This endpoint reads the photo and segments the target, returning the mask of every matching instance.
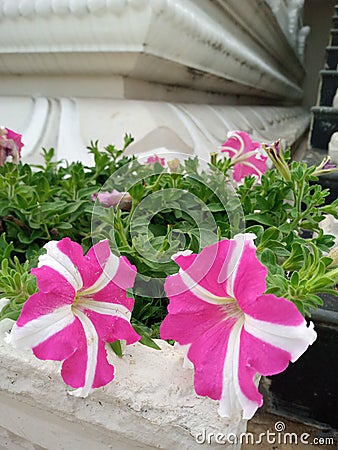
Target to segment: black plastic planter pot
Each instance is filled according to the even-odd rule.
[[[327,63],[328,69],[333,70],[334,70],[337,68],[338,62],[338,46],[335,47],[329,46],[326,48],[327,58]]]
[[[325,69],[320,72],[321,76],[320,99],[320,106],[325,106],[332,107],[334,98],[338,88],[338,72],[336,69],[330,70]]]
[[[268,394],[268,409],[272,412],[290,418],[294,418],[304,422],[323,426],[329,429],[338,430],[338,356],[337,352],[338,344],[338,298],[331,295],[323,295],[324,306],[312,314],[312,318],[318,337],[314,343],[296,363],[290,365],[284,373],[271,377],[271,384]]]
[[[338,29],[338,15],[334,15],[336,16],[333,16],[332,20],[333,26],[334,29]]]
[[[319,182],[323,189],[328,189],[330,190],[330,194],[326,198],[326,204],[330,204],[331,203],[337,198],[338,198],[338,173],[336,172],[334,173],[328,174],[320,176],[319,181]],[[337,344],[337,350],[338,348],[338,342]],[[338,373],[337,376],[338,378]]]
[[[311,108],[313,115],[312,123],[311,144],[311,148],[324,149],[328,150],[328,145],[333,133],[338,131],[338,108],[337,108],[319,106]]]
[[[332,39],[331,41],[331,45],[336,46],[338,45],[338,30],[334,29],[332,29],[331,32]]]

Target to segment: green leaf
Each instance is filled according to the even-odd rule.
[[[13,242],[8,243],[6,240],[6,235],[4,232],[0,237],[0,261],[5,260],[7,260],[11,258],[11,255],[14,250],[14,247]]]
[[[262,253],[259,255],[261,263],[264,265],[271,271],[275,271],[274,270],[276,266],[276,257],[274,253],[269,249],[264,249]]]
[[[254,221],[261,224],[269,226],[273,226],[274,225],[274,221],[272,217],[269,213],[256,213],[252,214],[249,214],[245,217],[246,221]]]
[[[141,337],[140,341],[139,342],[144,345],[157,350],[161,350],[161,349],[151,338],[148,332],[146,330],[148,329],[145,327],[141,325],[143,324],[136,324],[135,321],[132,321],[132,325],[134,329]]]
[[[281,232],[275,227],[270,227],[264,231],[263,235],[261,238],[260,245],[265,245],[266,247],[266,243],[268,243],[272,241],[277,241],[279,240],[281,236]]]
[[[207,208],[212,212],[225,212],[225,209],[223,205],[219,203],[209,203],[211,204],[207,204]]]
[[[62,222],[57,224],[57,229],[60,230],[69,230],[73,228],[73,225],[70,223],[64,222]]]
[[[293,272],[290,280],[291,284],[294,288],[297,288],[299,284],[299,276],[298,272]]]
[[[283,263],[283,268],[288,271],[292,270],[296,270],[304,266],[304,255],[302,246],[298,243],[297,242],[292,245],[291,254],[287,260]]]
[[[122,357],[123,355],[123,353],[120,340],[113,341],[115,342],[110,343],[110,345],[112,349],[118,357]]]

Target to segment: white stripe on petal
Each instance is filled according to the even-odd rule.
[[[69,391],[70,395],[83,398],[87,397],[90,392],[91,391],[95,376],[98,359],[98,337],[97,332],[93,324],[87,316],[83,312],[76,308],[73,308],[74,314],[80,321],[83,327],[86,338],[87,346],[87,363],[85,377],[85,382],[84,386],[73,391]]]
[[[26,323],[24,326],[20,327],[15,324],[12,329],[11,333],[6,338],[6,342],[12,344],[15,348],[30,349],[35,347],[71,324],[76,319],[72,313],[70,305],[66,305],[55,310],[49,314],[43,315]]]
[[[247,332],[255,337],[287,352],[290,353],[292,362],[296,361],[316,339],[317,335],[314,329],[314,325],[311,321],[308,328],[304,319],[303,323],[297,326],[290,326],[262,321],[252,318],[251,316],[245,315],[245,323],[244,327]]]
[[[102,314],[119,317],[123,319],[129,321],[131,317],[131,312],[125,306],[118,304],[105,302],[101,302],[93,300],[85,299],[81,299],[77,306],[78,308],[80,307],[83,309],[89,309],[97,313]]]
[[[253,240],[257,237],[252,233],[241,233],[234,236],[234,239],[230,241],[229,256],[225,259],[224,264],[221,270],[219,278],[217,281],[221,283],[225,282],[227,279],[227,292],[234,298],[234,289],[235,281],[239,264],[245,247],[245,243],[248,242],[250,246],[254,247]]]
[[[240,337],[243,324],[243,319],[237,321],[230,333],[225,360],[223,372],[223,381],[222,396],[220,400],[218,412],[223,417],[233,417],[243,412],[243,418],[246,419],[251,418],[254,414],[258,407],[257,403],[250,400],[243,394],[240,388],[238,378],[240,347]]]
[[[113,279],[117,272],[119,267],[119,259],[115,254],[110,253],[110,255],[107,260],[103,268],[103,271],[100,276],[92,286],[81,292],[82,295],[91,295],[102,290],[106,286],[107,286],[109,282]]]
[[[184,283],[190,291],[200,299],[208,303],[218,305],[225,304],[228,298],[224,297],[220,297],[213,294],[203,287],[201,286],[195,281],[185,272],[180,268],[179,273]]]
[[[69,257],[57,248],[58,241],[50,241],[43,247],[47,249],[47,254],[41,255],[39,259],[38,267],[48,266],[60,273],[73,287],[77,291],[82,288],[83,284],[82,278],[77,268],[73,263]]]

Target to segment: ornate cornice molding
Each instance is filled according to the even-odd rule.
[[[238,95],[240,93],[296,102],[302,95],[300,84],[303,74],[303,69],[293,50],[278,25],[272,11],[263,0],[251,0],[244,9],[234,0],[219,0],[216,4],[210,0],[6,0],[0,0],[0,75],[20,74],[75,75],[119,75],[158,83],[192,87],[199,90]],[[255,11],[257,20],[251,20]]]

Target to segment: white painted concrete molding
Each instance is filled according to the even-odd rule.
[[[57,159],[80,160],[88,165],[93,162],[86,149],[91,140],[99,140],[100,147],[110,144],[122,145],[124,133],[131,133],[136,140],[128,149],[128,153],[154,152],[159,148],[191,154],[195,154],[208,161],[210,152],[216,151],[225,140],[228,130],[245,130],[256,140],[269,143],[281,138],[289,145],[293,144],[307,129],[309,122],[309,112],[299,107],[245,106],[217,105],[121,100],[78,98],[56,98],[3,97],[0,102],[0,125],[5,125],[23,134],[24,147],[22,151],[23,161],[30,163],[41,163],[41,148],[55,147]]]
[[[231,421],[217,416],[217,403],[207,398],[197,397],[193,389],[192,370],[183,368],[183,356],[163,341],[158,341],[163,348],[160,352],[138,344],[128,346],[122,359],[113,356],[116,374],[115,380],[106,387],[96,390],[86,399],[75,398],[67,394],[67,388],[60,376],[60,363],[38,360],[28,351],[16,353],[9,345],[5,344],[1,335],[0,344],[0,450],[140,450],[153,449],[182,450],[208,448],[220,448],[213,437],[212,445],[196,443],[196,437],[202,440],[200,433],[233,433],[239,437],[246,429],[246,422],[237,417]],[[240,445],[222,445],[222,448],[240,449]]]
[[[283,31],[270,7],[265,0],[66,0],[0,0],[0,95],[34,94],[51,95],[47,87],[56,83],[50,76],[56,76],[64,89],[71,78],[78,80],[84,77],[96,77],[87,93],[81,90],[81,83],[74,83],[77,87],[72,95],[97,97],[100,90],[100,77],[125,77],[163,85],[176,86],[207,92],[274,99],[278,101],[298,102],[302,95],[301,83],[304,71],[298,55]],[[30,81],[35,76],[40,76],[39,91],[32,93]],[[297,23],[293,21],[294,34],[298,32]],[[142,98],[149,98],[148,90]],[[105,96],[111,97],[109,90]]]

